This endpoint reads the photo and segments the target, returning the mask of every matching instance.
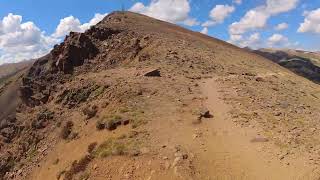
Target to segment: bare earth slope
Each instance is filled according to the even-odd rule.
[[[320,147],[319,140],[320,90],[319,85],[313,83],[264,58],[216,39],[164,22],[141,15],[128,12],[117,12],[109,15],[101,22],[83,34],[72,33],[48,55],[38,60],[23,78],[19,90],[21,97],[15,116],[6,126],[0,126],[2,140],[0,169],[5,179],[182,179],[319,179],[318,166],[320,158]]]

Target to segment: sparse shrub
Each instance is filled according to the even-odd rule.
[[[103,93],[105,91],[106,87],[105,86],[101,86],[99,87],[91,93],[90,97],[93,98],[97,97]]]
[[[86,119],[90,119],[94,117],[96,114],[98,110],[98,107],[95,105],[91,106],[93,107],[88,107],[84,108],[82,112],[83,112],[83,114],[87,116]]]
[[[61,136],[63,139],[67,139],[71,133],[72,131],[73,126],[73,122],[72,121],[68,121],[62,128],[61,132]]]
[[[79,161],[75,161],[73,162],[69,171],[65,172],[65,175],[64,180],[69,180],[73,179],[73,176],[81,172],[85,171],[89,163],[92,161],[93,157],[91,155],[87,155],[85,156],[81,159]]]
[[[59,95],[57,100],[56,103],[63,103],[63,105],[67,105],[70,108],[72,108],[76,106],[81,103],[86,102],[88,98],[95,98],[97,93],[99,94],[100,90],[98,90],[100,86],[93,84],[94,85],[90,84],[92,85],[88,85],[81,88],[66,90],[61,94]],[[98,91],[96,92],[94,91]]]
[[[125,143],[118,141],[112,138],[109,138],[109,139],[100,145],[99,146],[94,153],[95,156],[102,157],[107,157],[113,155],[122,155],[126,154],[127,150]]]
[[[107,121],[106,124],[106,129],[110,130],[111,131],[116,129],[118,125],[117,126],[117,121],[113,119],[111,119]]]
[[[87,150],[90,155],[95,149],[97,145],[97,144],[98,143],[94,142],[90,144],[89,143],[88,149],[89,150]]]
[[[102,130],[105,129],[105,125],[104,121],[100,119],[100,121],[99,119],[96,123],[96,127],[98,130]]]
[[[135,118],[132,122],[132,128],[134,129],[138,127],[147,123],[147,121],[140,118]]]
[[[116,129],[119,126],[123,124],[124,124],[124,125],[129,123],[126,119],[125,123],[122,117],[118,115],[114,115],[114,116],[105,117],[97,121],[96,126],[97,129],[100,130],[104,129],[105,128],[111,131]]]
[[[95,157],[100,157],[105,158],[111,156],[117,156],[128,155],[139,154],[139,153],[141,142],[137,141],[137,139],[135,138],[127,138],[127,136],[125,135],[123,135],[118,138],[110,138],[108,139],[97,147],[93,152],[92,155]]]
[[[54,117],[54,112],[50,111],[46,109],[42,111],[37,115],[37,118],[33,120],[31,126],[35,129],[40,129],[45,128],[48,124],[50,119],[51,121]]]

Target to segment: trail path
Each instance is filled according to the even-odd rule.
[[[311,170],[301,160],[293,160],[289,163],[286,161],[282,161],[276,154],[278,150],[271,142],[263,142],[266,140],[259,136],[257,131],[251,128],[241,128],[236,126],[228,115],[229,108],[220,97],[218,90],[218,85],[213,78],[205,81],[202,86],[203,94],[208,97],[206,104],[207,106],[214,115],[214,119],[209,121],[209,130],[213,133],[206,139],[207,151],[203,153],[201,158],[205,161],[202,167],[204,171],[207,171],[208,179],[273,179],[277,179],[281,180],[290,179],[314,179],[308,175]],[[257,142],[253,142],[255,138]]]

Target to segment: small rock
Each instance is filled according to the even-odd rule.
[[[261,77],[256,77],[256,81],[259,82],[264,82],[265,80]]]
[[[93,169],[96,170],[98,169],[98,165],[96,164],[94,164]]]
[[[200,118],[211,118],[214,116],[212,115],[211,115],[209,110],[205,108],[204,108],[200,110],[199,115]]]
[[[155,70],[152,70],[144,74],[144,76],[149,77],[161,77],[160,71],[157,69],[153,69]]]
[[[128,125],[130,121],[129,119],[126,119],[122,120],[122,125]]]
[[[278,116],[279,116],[283,113],[280,112],[277,112],[273,115]]]
[[[21,170],[23,169],[21,169],[17,171],[17,175],[21,175],[23,171]]]
[[[279,154],[279,159],[282,160],[286,157],[284,156],[286,156],[290,153],[287,152],[285,153],[284,153],[280,155]]]
[[[188,154],[183,154],[182,157],[184,159],[188,159]]]

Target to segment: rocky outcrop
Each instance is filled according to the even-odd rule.
[[[56,83],[62,83],[69,77],[68,74],[73,74],[74,68],[83,65],[86,61],[95,57],[99,53],[98,49],[91,38],[84,33],[76,33],[72,32],[69,36],[67,36],[64,42],[59,45],[55,46],[51,53],[43,57],[36,61],[29,71],[27,75],[23,78],[22,85],[20,89],[20,95],[25,104],[29,106],[36,106],[47,102]]]
[[[73,72],[73,68],[79,66],[83,65],[83,64],[85,60],[94,58],[97,54],[99,52],[97,48],[93,43],[92,41],[86,34],[82,33],[76,33],[72,32],[66,39],[63,43],[55,47],[53,51],[51,53],[53,57],[53,61],[52,68],[57,68],[59,72],[60,71],[64,72],[65,73],[71,73]]]

